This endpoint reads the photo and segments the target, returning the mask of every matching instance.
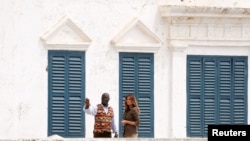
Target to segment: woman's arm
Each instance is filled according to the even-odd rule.
[[[124,120],[123,119],[122,124],[125,124],[123,125],[128,124],[134,126],[138,126],[140,122],[139,115],[139,114],[134,108],[133,111],[131,114],[134,120],[135,121]]]

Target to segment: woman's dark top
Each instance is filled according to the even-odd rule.
[[[138,114],[137,109],[138,108],[134,107],[132,108],[124,113],[124,120],[133,121],[131,122],[136,122],[136,126],[131,125],[127,124],[124,125],[124,130],[123,135],[124,137],[128,137],[134,134],[137,134],[138,131],[137,126],[138,126],[140,122],[139,117],[139,112]]]

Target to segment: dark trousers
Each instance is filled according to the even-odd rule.
[[[98,132],[94,132],[94,138],[111,138],[111,132],[106,132],[100,133]]]

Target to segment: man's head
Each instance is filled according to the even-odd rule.
[[[110,97],[108,93],[103,93],[101,98],[102,106],[103,104],[106,108],[108,105],[108,103],[110,99]]]

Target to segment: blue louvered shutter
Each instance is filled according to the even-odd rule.
[[[247,58],[245,57],[234,57],[232,58],[226,57],[224,58],[220,58],[218,62],[219,62],[219,89],[218,91],[219,95],[218,100],[219,98],[219,111],[218,116],[219,114],[218,124],[247,124]]]
[[[85,76],[85,52],[75,51],[49,51],[49,64],[48,68],[49,74],[49,120],[48,136],[56,134],[65,137],[82,137],[85,135],[84,126],[84,115],[82,109],[83,106],[82,103],[84,97],[85,89],[85,82],[84,84]]]
[[[231,106],[232,100],[231,98],[233,81],[231,81],[233,76],[232,75],[232,68],[231,70],[233,63],[232,65],[231,60],[232,59],[224,57],[226,58],[219,58],[218,63],[219,63],[218,68],[219,68],[218,73],[218,82],[219,80],[218,87],[218,105],[219,103],[218,110],[218,123],[221,124],[231,124],[231,118],[230,118],[232,114],[231,111],[232,107]]]
[[[154,102],[153,91],[153,84],[154,82],[153,77],[154,73],[153,70],[154,66],[153,59],[153,54],[139,54],[138,57],[137,73],[138,75],[137,90],[138,98],[138,103],[140,107],[140,118],[139,133],[139,137],[154,137],[154,111],[154,105],[153,100]]]
[[[235,124],[247,124],[248,116],[248,108],[247,110],[248,105],[247,101],[248,101],[247,97],[248,85],[248,81],[247,83],[248,77],[248,66],[247,57],[238,57],[233,60],[233,76],[234,83],[232,91],[233,102],[232,109],[233,112],[232,117],[232,123]]]
[[[216,109],[217,105],[216,101],[217,85],[218,85],[217,82],[216,76],[217,78],[216,65],[216,59],[213,57],[204,57],[202,62],[203,66],[202,78],[201,81],[204,81],[201,83],[202,89],[201,98],[202,96],[201,111],[202,118],[201,123],[201,131],[200,136],[202,137],[206,137],[208,132],[208,125],[216,123]]]
[[[187,120],[187,135],[191,137],[207,137],[207,126],[210,124],[247,124],[247,57],[204,56],[193,56],[189,55],[187,59]]]
[[[122,110],[120,113],[120,120],[122,120],[123,116],[124,108],[124,104],[125,96],[130,93],[134,93],[136,95],[141,112],[140,115],[140,124],[138,129],[139,135],[137,136],[142,137],[154,137],[154,123],[153,125],[154,119],[153,88],[154,80],[153,82],[153,77],[154,71],[153,73],[154,65],[153,54],[149,54],[145,53],[146,54],[132,53],[120,53],[120,105],[119,105]],[[124,131],[123,130],[121,126],[120,128],[120,132]]]
[[[187,131],[188,136],[202,136],[202,111],[202,92],[203,94],[202,85],[202,59],[198,57],[194,57],[192,58],[188,58],[187,63],[188,63],[187,68],[187,80],[188,85],[187,90],[188,96],[187,107],[188,105],[187,115],[188,121],[187,120],[187,125],[188,133]]]

